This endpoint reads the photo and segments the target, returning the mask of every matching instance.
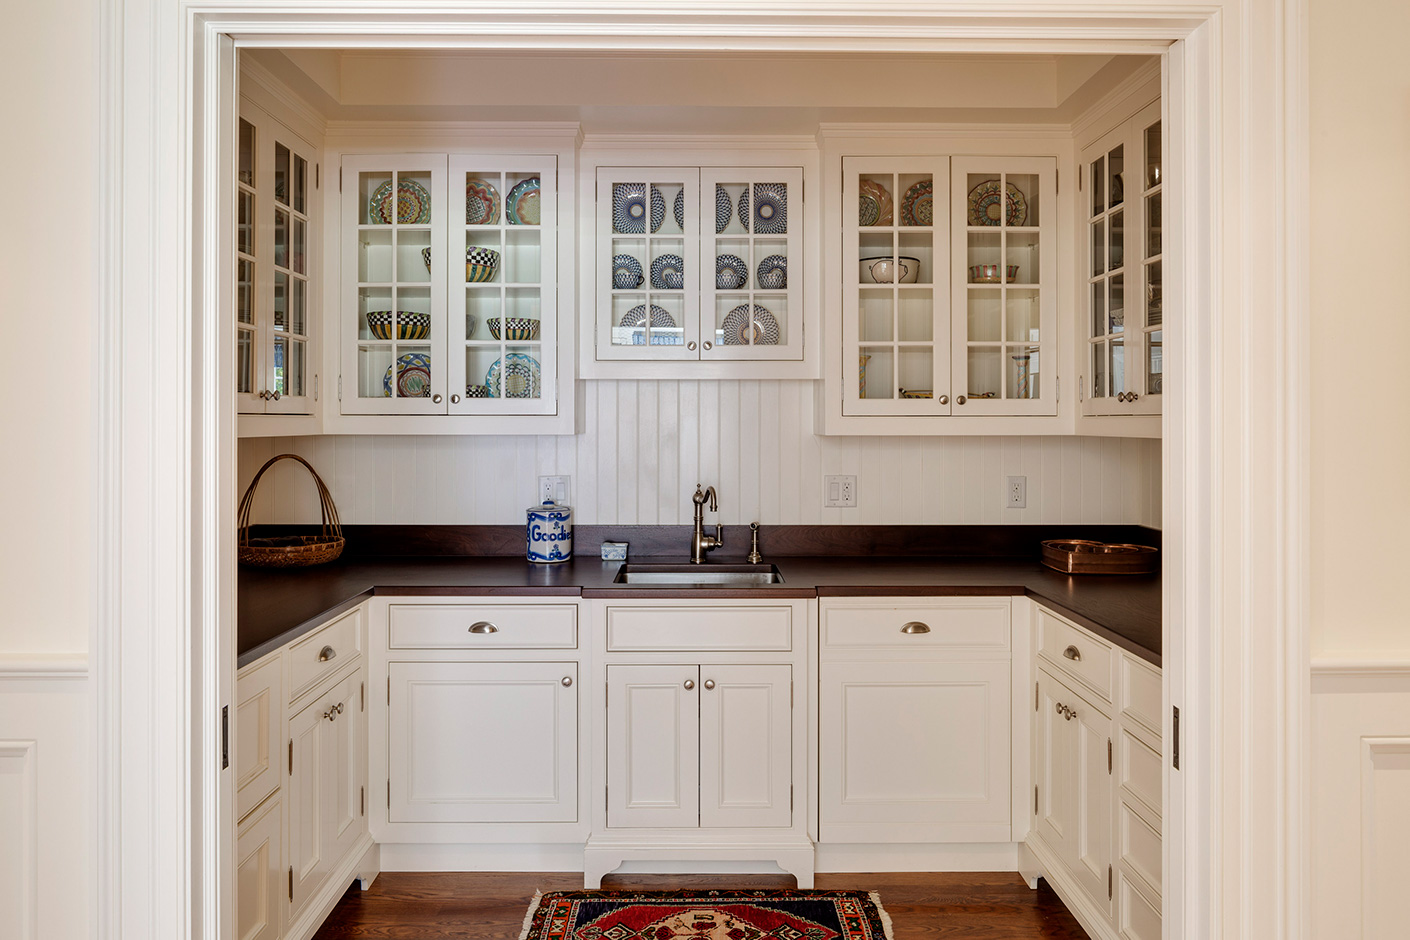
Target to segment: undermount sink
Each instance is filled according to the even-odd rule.
[[[784,580],[775,565],[682,564],[623,564],[613,582],[623,584],[652,584],[682,586],[753,586],[780,583]]]

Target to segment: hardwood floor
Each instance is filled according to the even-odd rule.
[[[313,940],[517,940],[532,896],[537,891],[581,889],[580,873],[382,873],[366,893],[351,887]],[[818,874],[817,888],[878,890],[883,907],[892,919],[894,940],[1013,940],[1017,938],[1056,938],[1060,940],[1085,940],[1087,935],[1044,881],[1034,892],[1015,873],[912,873]],[[611,875],[604,879],[603,888],[752,887],[793,887],[790,876]]]

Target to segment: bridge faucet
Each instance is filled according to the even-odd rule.
[[[702,489],[701,484],[697,484],[697,489],[692,498],[694,505],[694,527],[691,544],[691,562],[697,564],[704,563],[706,551],[723,546],[722,526],[716,523],[714,536],[705,535],[703,529],[705,504],[708,500],[711,512],[717,512],[717,495],[714,486]]]

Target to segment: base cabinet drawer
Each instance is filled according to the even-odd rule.
[[[359,657],[362,653],[365,612],[360,606],[288,646],[283,657],[288,665],[288,696],[292,703]]]
[[[828,606],[821,615],[821,644],[824,652],[840,651],[844,657],[848,651],[863,648],[877,650],[974,650],[1004,653],[1010,649],[1010,603],[1008,598],[977,598],[963,602],[894,604],[871,606]]]
[[[390,647],[395,649],[576,649],[577,608],[572,605],[515,605],[507,604],[437,605],[393,604],[390,609]]]
[[[1110,644],[1040,608],[1039,613],[1039,651],[1060,672],[1076,679],[1108,703],[1112,698],[1115,651]]]
[[[390,702],[388,706],[389,816],[390,823],[429,822],[487,823],[570,822],[577,820],[578,664],[571,662],[487,663],[390,662]]]
[[[1162,921],[1160,907],[1138,889],[1123,873],[1118,878],[1119,936],[1124,940],[1159,940],[1162,936]]]
[[[793,608],[786,606],[769,607],[719,604],[706,607],[671,606],[625,606],[608,608],[606,618],[607,650],[612,652],[682,651],[789,651],[792,647]]]

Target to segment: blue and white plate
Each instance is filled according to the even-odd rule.
[[[760,289],[769,290],[778,290],[785,289],[787,285],[787,259],[785,255],[769,255],[761,261],[756,271],[756,283]]]
[[[540,366],[537,360],[525,354],[511,353],[493,363],[487,373],[485,383],[489,391],[489,397],[498,398],[541,398],[540,383]]]
[[[613,185],[613,226],[615,231],[622,234],[644,234],[646,217],[646,186],[642,183],[622,183]]]
[[[752,306],[752,324],[749,304],[741,304],[727,314],[720,326],[720,344],[725,345],[749,345],[751,332],[754,345],[776,345],[781,335],[777,321],[768,309],[756,304]]]
[[[651,233],[658,233],[665,219],[665,197],[657,186],[651,185]]]
[[[397,398],[426,398],[431,396],[430,362],[429,356],[424,353],[406,353],[399,356],[396,365]],[[393,366],[389,365],[384,377],[384,397],[392,397]]]
[[[731,198],[723,184],[717,184],[715,201],[716,211],[716,234],[723,233],[728,226],[733,212],[733,206]]]
[[[677,226],[684,230],[684,198],[685,192],[683,187],[675,199],[673,205],[673,213],[675,220]]]
[[[720,290],[735,290],[743,287],[748,280],[748,268],[742,258],[732,254],[722,254],[717,256],[716,281],[716,287]]]
[[[681,256],[673,254],[665,254],[654,259],[651,266],[651,286],[656,289],[679,289],[683,288],[684,272],[684,265]]]
[[[746,185],[741,193],[737,206],[737,214],[740,222],[747,232],[750,230],[750,196],[748,184]]]
[[[657,330],[674,330],[677,325],[670,313],[661,307],[651,304],[649,313],[651,330],[650,345],[681,345],[682,337],[673,333],[658,333]],[[632,345],[646,345],[647,305],[641,304],[630,309],[620,320],[618,326],[632,330]]]
[[[753,223],[752,231],[757,234],[785,234],[787,230],[787,186],[781,183],[756,183],[754,189]]]
[[[637,258],[629,254],[617,254],[612,259],[613,268],[612,279],[614,289],[633,289],[640,286],[644,279],[642,265]]]

